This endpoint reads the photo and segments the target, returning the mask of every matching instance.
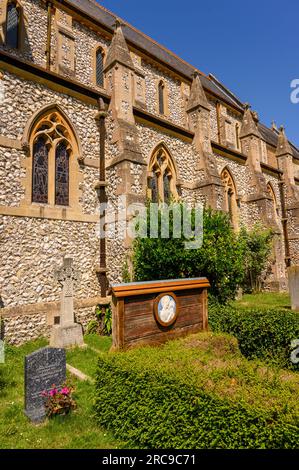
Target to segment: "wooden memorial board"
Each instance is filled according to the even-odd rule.
[[[120,284],[112,286],[113,334],[113,350],[120,350],[143,344],[159,344],[173,338],[200,331],[206,331],[208,327],[207,289],[211,286],[206,278],[195,278],[187,279]]]

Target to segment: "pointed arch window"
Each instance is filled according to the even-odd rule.
[[[165,105],[164,96],[165,86],[163,82],[164,81],[160,81],[158,87],[158,93],[159,109],[159,113],[162,115],[166,114],[165,113]]]
[[[56,147],[55,154],[55,204],[67,206],[69,203],[69,154],[66,141],[62,140]]]
[[[17,2],[12,1],[7,4],[6,21],[6,28],[5,41],[7,46],[17,49],[19,46],[19,42],[21,15],[21,11]]]
[[[104,67],[104,53],[102,49],[103,48],[98,48],[96,52],[96,85],[100,87],[103,87],[104,85],[104,71],[103,73]]]
[[[48,203],[48,150],[45,136],[39,135],[33,146],[33,165],[32,188],[32,201],[39,203]]]
[[[34,126],[31,137],[32,159],[32,202],[64,206],[69,206],[70,192],[70,160],[73,154],[73,148],[74,136],[72,136],[71,129],[59,113],[51,111],[47,114]]]
[[[235,230],[238,230],[239,225],[238,220],[238,208],[237,193],[235,185],[231,173],[226,167],[221,174],[221,178],[224,185],[225,195],[225,208],[229,215],[232,224]]]
[[[176,185],[176,171],[171,157],[164,147],[159,147],[153,154],[149,166],[149,175],[148,188],[149,198],[154,202],[161,202],[168,203],[172,200],[178,200],[178,193]]]

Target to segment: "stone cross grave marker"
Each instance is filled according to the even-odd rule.
[[[46,418],[46,413],[44,400],[42,393],[51,389],[54,384],[58,388],[63,385],[66,379],[66,355],[64,349],[49,348],[47,347],[38,350],[31,354],[25,357],[25,414],[31,421],[37,424],[42,422]]]
[[[63,261],[63,265],[59,269],[55,271],[55,276],[56,280],[60,283],[62,287],[61,300],[61,325],[66,325],[74,323],[74,282],[79,281],[79,272],[73,268],[73,259],[70,257],[65,257]]]
[[[74,321],[74,283],[79,281],[80,277],[78,271],[73,268],[73,259],[67,255],[63,260],[63,264],[59,269],[55,271],[55,279],[59,282],[62,287],[61,297],[60,320],[60,324],[53,326],[50,344],[52,347],[65,348],[76,346],[84,346],[82,327]]]

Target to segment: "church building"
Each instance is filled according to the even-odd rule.
[[[93,0],[0,0],[0,233],[1,255],[0,288],[0,315],[6,341],[16,344],[47,334],[52,326],[59,321],[59,303],[60,287],[53,274],[65,254],[71,256],[81,275],[75,290],[76,320],[85,327],[94,316],[95,306],[106,303],[110,283],[122,282],[123,270],[129,248],[128,241],[115,238],[99,239],[98,232],[101,206],[106,202],[116,207],[120,196],[125,196],[126,204],[145,202],[149,197],[154,201],[182,200],[192,204],[200,203],[227,212],[236,231],[243,225],[251,228],[258,221],[274,231],[272,265],[264,289],[280,291],[287,288],[287,266],[299,263],[299,151],[287,138],[284,128],[266,127],[249,105],[243,103],[212,74],[206,75],[97,3]]]

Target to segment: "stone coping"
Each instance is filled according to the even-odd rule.
[[[11,317],[30,315],[53,313],[60,313],[60,302],[48,302],[46,303],[37,303],[21,305],[10,307],[5,307],[0,309],[0,317],[4,318]],[[110,297],[102,298],[104,297],[92,297],[94,298],[82,299],[78,299],[74,301],[74,305],[75,309],[81,309],[85,308],[94,307],[100,304],[104,305],[110,303],[111,299]]]

